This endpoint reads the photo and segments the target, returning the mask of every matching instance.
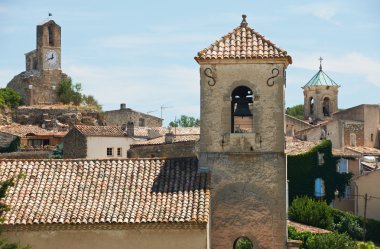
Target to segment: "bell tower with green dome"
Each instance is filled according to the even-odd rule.
[[[322,69],[322,58],[319,58],[320,62],[319,70],[309,81],[309,82],[302,87],[304,91],[304,117],[315,122],[323,120],[330,119],[334,112],[338,111],[338,89],[340,86],[325,73]]]

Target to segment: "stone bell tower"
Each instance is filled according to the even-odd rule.
[[[210,240],[212,249],[234,248],[241,238],[251,240],[253,248],[285,248],[287,235],[286,212],[286,157],[284,153],[284,104],[285,70],[292,60],[286,52],[247,25],[245,14],[243,20],[237,28],[198,53],[195,59],[200,65],[201,113],[201,130],[199,170],[211,172],[211,215]]]
[[[51,104],[58,103],[57,96],[57,90],[62,80],[67,78],[67,75],[63,74],[61,70],[61,27],[52,20],[49,19],[36,26],[36,49],[25,54],[26,70],[13,78],[6,86],[15,89],[22,97],[23,101],[26,105]]]
[[[314,122],[324,120],[331,118],[331,113],[338,111],[338,89],[340,86],[325,73],[322,69],[322,58],[319,58],[320,64],[319,71],[302,87],[304,91],[304,118],[314,121]]]

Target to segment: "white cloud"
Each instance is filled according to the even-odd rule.
[[[332,71],[349,74],[355,74],[363,76],[371,83],[376,86],[380,86],[380,79],[378,76],[380,65],[380,61],[374,59],[357,52],[351,52],[341,57],[337,57],[332,55],[326,55],[325,58],[329,58],[323,61],[323,68],[327,71]],[[300,68],[316,70],[319,66],[317,59],[320,55],[314,54],[306,56],[294,56],[294,62],[293,66]]]
[[[335,24],[339,24],[337,22],[333,20],[337,13],[340,8],[338,5],[332,2],[328,2],[330,3],[314,3],[301,5],[293,6],[292,5],[291,9],[296,12],[306,14],[310,14],[317,17]]]

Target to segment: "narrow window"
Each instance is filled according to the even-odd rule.
[[[323,112],[324,116],[330,116],[330,99],[327,97],[325,97],[323,101]]]
[[[324,180],[322,178],[319,178],[315,179],[315,187],[314,196],[317,197],[324,197],[325,195],[325,187]]]
[[[351,133],[350,136],[350,146],[351,146],[355,147],[356,145],[356,134],[355,133]]]
[[[245,86],[239,86],[233,90],[231,98],[231,133],[253,133],[253,117],[252,112],[253,102],[253,93],[251,89]]]
[[[113,148],[112,147],[108,147],[106,150],[107,156],[113,156]]]
[[[122,156],[122,148],[120,147],[118,148],[117,149],[117,156]]]
[[[139,120],[139,126],[141,127],[145,127],[145,119],[141,118]]]
[[[371,134],[371,142],[373,142],[374,138],[374,136],[372,132]]]
[[[48,29],[48,34],[49,46],[54,46],[54,42],[53,31],[51,26],[49,26]]]
[[[310,107],[309,110],[310,108],[310,115],[311,117],[314,112],[314,101],[313,97],[310,97],[309,103]]]
[[[346,159],[341,158],[338,162],[338,172],[341,173],[348,173],[348,160]]]
[[[235,240],[233,245],[233,249],[252,249],[254,248],[253,245],[252,241],[249,238],[245,237],[240,237]]]

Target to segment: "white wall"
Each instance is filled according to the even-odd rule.
[[[127,152],[130,147],[130,145],[135,141],[131,138],[127,137],[87,137],[87,159],[98,159],[111,158],[109,159],[116,158],[126,158],[127,156]],[[108,147],[112,147],[113,149],[113,156],[107,156],[106,152]],[[121,156],[117,156],[117,148],[118,148],[121,147],[122,149],[122,154]]]

